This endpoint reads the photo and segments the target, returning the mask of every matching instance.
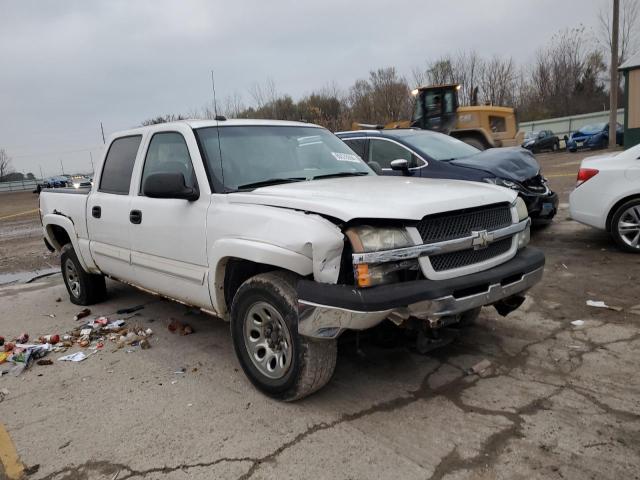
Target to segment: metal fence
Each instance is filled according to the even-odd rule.
[[[578,115],[541,120],[529,122],[520,122],[519,125],[520,130],[527,131],[550,130],[561,139],[566,135],[568,136],[573,132],[586,125],[596,123],[605,122],[609,122],[609,110],[604,111]],[[624,109],[620,108],[617,112],[618,123],[623,124],[624,120]]]
[[[41,183],[41,180],[37,179],[32,180],[25,180],[5,182],[0,182],[0,192],[22,191],[29,190],[36,190],[37,183]]]

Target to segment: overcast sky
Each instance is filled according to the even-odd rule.
[[[91,170],[89,151],[96,163],[102,153],[101,120],[106,134],[137,125],[143,120],[156,115],[194,111],[211,100],[210,70],[215,69],[218,100],[237,91],[250,104],[248,89],[254,82],[273,79],[279,92],[297,97],[333,82],[344,89],[376,67],[394,66],[410,80],[411,69],[446,53],[474,49],[484,56],[498,55],[513,56],[521,65],[533,59],[536,50],[544,45],[556,31],[581,24],[593,28],[598,10],[605,0],[458,0],[454,2],[421,0],[412,2],[401,0],[355,2],[327,0],[306,1],[224,0],[50,1],[0,0],[0,148],[6,148],[17,171],[59,175],[61,159],[67,172]]]

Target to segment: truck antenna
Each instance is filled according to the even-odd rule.
[[[223,115],[218,115],[217,108],[216,93],[215,86],[214,73],[212,69],[211,71],[211,77],[213,96],[214,110],[215,120],[219,121],[223,121],[227,119]]]

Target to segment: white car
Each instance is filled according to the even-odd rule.
[[[570,196],[570,210],[572,218],[580,222],[609,232],[622,250],[640,254],[640,144],[617,154],[599,156],[585,159],[581,164],[577,179],[577,186]]]

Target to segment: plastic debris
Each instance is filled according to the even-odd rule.
[[[143,305],[138,305],[133,307],[121,309],[116,312],[119,315],[132,313],[145,308],[144,307]]]
[[[29,341],[29,336],[27,333],[23,333],[18,337],[15,339],[16,343],[25,344]]]
[[[49,359],[41,359],[36,361],[37,365],[44,366],[52,365],[53,363],[53,361]]]
[[[63,361],[80,362],[85,360],[85,359],[89,357],[83,352],[78,352],[71,354],[58,358],[58,361]]]
[[[174,333],[178,333],[181,335],[188,335],[194,333],[193,328],[188,324],[184,324],[178,320],[172,319],[171,323],[168,326],[168,330]]]
[[[577,326],[583,326],[585,322],[583,321],[585,320],[575,320],[571,322],[572,325]]]
[[[87,308],[85,308],[79,312],[74,316],[74,320],[76,321],[86,317],[91,314],[91,310]]]
[[[491,366],[491,362],[486,359],[484,359],[474,365],[467,370],[467,374],[469,375],[476,374],[480,374]]]
[[[607,305],[604,301],[601,301],[587,300],[585,305],[597,308],[601,308],[613,310],[619,312],[623,310],[621,307],[611,306]]]
[[[147,339],[144,339],[139,342],[139,346],[144,350],[145,349],[149,349],[152,347]]]

